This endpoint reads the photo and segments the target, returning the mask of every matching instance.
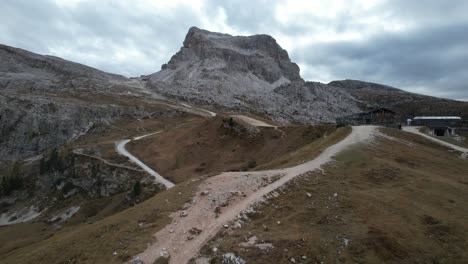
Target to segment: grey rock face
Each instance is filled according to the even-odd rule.
[[[285,105],[282,112],[277,114],[289,113],[283,117],[294,116],[295,119],[305,122],[309,120],[324,122],[334,122],[336,116],[345,113],[358,111],[355,99],[349,96],[346,92],[319,82],[307,82],[303,84],[299,83],[284,85],[275,89],[274,92],[282,95],[286,98],[288,103],[293,104],[293,107],[288,107]],[[297,109],[302,109],[302,111],[297,111]]]
[[[85,200],[111,196],[131,190],[135,182],[141,182],[144,192],[151,194],[158,191],[160,186],[153,184],[153,177],[147,173],[110,165],[99,160],[70,155],[52,169],[42,161],[53,147],[57,148],[93,130],[98,133],[107,127],[101,124],[109,124],[121,118],[133,119],[149,117],[165,117],[178,115],[178,111],[160,107],[153,107],[151,100],[156,96],[148,92],[138,80],[128,79],[122,76],[107,73],[79,64],[63,60],[55,57],[38,55],[27,51],[6,46],[0,44],[0,176],[10,175],[9,161],[26,160],[23,169],[17,174],[24,184],[21,188],[9,193],[2,192],[0,196],[9,195],[7,202],[0,201],[0,209],[12,211],[39,207],[39,213],[46,208],[50,208],[44,214],[55,213],[63,200],[72,199]]]
[[[66,199],[78,193],[90,198],[107,197],[130,190],[135,181],[141,181],[153,188],[164,188],[154,184],[153,178],[149,175],[145,173],[126,169],[121,167],[107,165],[99,161],[79,156],[75,156],[74,164],[62,171],[52,171],[36,177],[29,176],[35,178],[34,183],[34,195],[39,197],[42,194],[48,194],[56,190],[59,192],[58,199]]]
[[[147,96],[138,82],[130,80],[122,76],[106,73],[86,66],[50,56],[43,56],[19,49],[0,45],[0,160],[13,160],[26,158],[42,153],[48,149],[59,146],[85,133],[95,125],[101,123],[109,123],[125,115],[139,117],[148,114],[137,105],[133,106],[125,106],[107,103],[113,99],[102,102],[102,98],[119,98],[127,96],[129,92],[135,95]]]
[[[15,190],[5,196],[0,193],[0,225],[5,224],[5,215],[7,220],[12,216],[19,215],[31,215],[34,218],[23,217],[17,223],[31,220],[36,217],[57,224],[60,220],[56,214],[64,212],[64,206],[68,207],[71,201],[76,205],[83,201],[114,196],[118,194],[127,194],[120,200],[123,205],[135,198],[131,190],[136,182],[140,182],[142,192],[137,199],[144,199],[152,196],[165,187],[155,182],[153,177],[145,172],[125,167],[105,163],[100,160],[69,152],[60,154],[52,163],[51,156],[44,158],[45,162],[49,162],[47,166],[39,166],[31,170],[25,170],[20,174],[23,181],[23,188]],[[56,220],[50,220],[52,216]]]
[[[309,123],[324,121],[333,123],[335,116],[358,111],[354,98],[344,92],[328,87],[324,84],[307,84],[300,76],[298,66],[290,60],[286,51],[280,47],[272,37],[266,35],[244,36],[233,36],[225,34],[211,32],[193,27],[189,31],[180,51],[174,55],[168,63],[162,66],[162,70],[144,78],[148,80],[147,85],[152,89],[167,96],[178,98],[196,103],[216,105],[232,109],[250,111],[269,115],[277,120],[294,121]]]
[[[43,152],[50,147],[58,147],[67,141],[91,128],[95,122],[101,122],[107,120],[111,120],[120,114],[121,109],[96,105],[81,105],[77,103],[53,98],[49,98],[36,96],[33,98],[23,95],[2,95],[0,98],[0,118],[1,122],[0,131],[0,157],[13,160],[33,156]]]
[[[223,255],[222,263],[225,264],[244,264],[247,262],[242,259],[242,258],[237,256],[233,253],[227,253]]]

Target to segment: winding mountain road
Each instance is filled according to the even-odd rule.
[[[163,132],[161,131],[160,131],[152,133],[136,137],[132,139],[127,139],[121,140],[116,142],[116,149],[118,153],[129,158],[129,159],[140,167],[154,177],[156,181],[162,184],[168,189],[169,189],[175,186],[176,185],[163,177],[140,160],[129,152],[125,147],[128,142],[133,141],[139,140],[146,137],[157,134]]]
[[[166,179],[159,174],[144,163],[128,151],[125,147],[127,143],[145,138],[162,132],[163,131],[159,131],[151,133],[129,139],[120,140],[115,142],[116,146],[116,149],[119,154],[127,157],[133,162],[154,177],[156,181],[162,184],[168,189],[169,189],[175,186],[175,184]],[[185,103],[181,103],[182,106],[189,109],[193,109],[204,114],[200,115],[211,117],[216,117],[217,114],[208,110],[193,107]]]

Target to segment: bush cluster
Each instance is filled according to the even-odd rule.
[[[20,174],[21,168],[21,166],[19,162],[15,162],[12,166],[8,175],[7,175],[2,178],[1,185],[0,194],[5,196],[10,195],[13,191],[18,190],[22,188],[24,184],[23,179]]]

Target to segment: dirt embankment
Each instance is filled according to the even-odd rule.
[[[127,149],[166,178],[176,183],[183,181],[194,176],[215,174],[226,171],[251,170],[290,154],[326,135],[332,134],[335,130],[335,126],[306,126],[302,125],[278,128],[270,127],[262,127],[253,129],[245,128],[233,119],[220,117],[195,122],[166,131],[156,136],[129,143]]]

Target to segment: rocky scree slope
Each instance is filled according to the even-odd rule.
[[[241,36],[233,36],[226,34],[216,33],[192,27],[187,34],[182,47],[159,72],[141,78],[147,82],[147,86],[160,94],[199,104],[215,105],[239,111],[249,111],[267,115],[277,120],[284,121],[295,121],[307,123],[324,122],[334,122],[336,116],[359,111],[354,98],[341,90],[318,83],[307,83],[300,77],[298,65],[291,61],[286,51],[280,47],[272,37],[267,35]]]
[[[93,68],[54,57],[41,55],[0,44],[0,161],[22,159],[43,153],[50,148],[59,146],[85,133],[95,125],[101,123],[108,123],[123,116],[141,117],[150,113],[136,104],[121,105],[114,99],[133,98],[148,96],[136,80],[130,80],[122,76],[106,73]],[[103,102],[105,97],[107,101]]]
[[[339,81],[332,81],[327,85],[338,88],[350,94],[360,101],[360,106],[363,110],[378,107],[385,107],[393,110],[399,113],[403,119],[414,116],[423,115],[454,115],[461,116],[466,120],[468,117],[468,103],[459,101],[428,96],[409,92],[393,87],[385,85],[361,81],[355,80],[343,80]]]

